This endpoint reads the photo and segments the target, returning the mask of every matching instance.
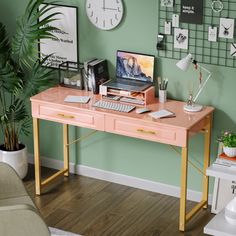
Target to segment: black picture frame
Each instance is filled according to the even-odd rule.
[[[203,24],[203,0],[181,0],[181,9],[180,18],[180,22],[186,23],[199,24]]]
[[[51,68],[58,69],[60,64],[67,61],[72,61],[79,64],[79,19],[78,8],[77,6],[73,6],[58,4],[44,3],[40,5],[56,6],[48,13],[58,12],[62,13],[56,16],[57,20],[53,21],[51,25],[59,29],[60,30],[53,33],[57,38],[57,40],[49,39],[41,39],[39,42],[39,56],[40,60],[49,55],[51,55],[45,62],[43,66]]]

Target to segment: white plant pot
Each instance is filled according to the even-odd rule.
[[[24,148],[18,151],[4,151],[0,149],[0,161],[4,162],[8,164],[13,167],[21,179],[22,179],[26,176],[28,169],[28,162],[27,151],[27,147],[25,146]]]
[[[236,157],[236,148],[234,147],[229,147],[223,146],[223,150],[225,154],[229,157]]]

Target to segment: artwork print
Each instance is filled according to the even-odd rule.
[[[220,18],[220,22],[219,35],[220,38],[225,38],[232,39],[234,36],[234,19],[224,18]]]
[[[57,6],[51,9],[48,13],[40,17],[46,17],[51,14],[58,12],[62,13],[60,15],[56,16],[57,20],[53,22],[50,22],[49,25],[58,29],[53,32],[56,37],[55,39],[47,39],[49,38],[40,39],[40,58],[41,60],[50,55],[51,55],[44,64],[44,66],[48,66],[54,68],[58,68],[61,63],[68,61],[74,62],[78,62],[78,21],[77,23],[78,15],[78,9],[75,7],[66,6],[58,5],[51,5],[45,4],[49,6],[47,7]],[[46,5],[41,3],[40,9]]]
[[[184,49],[188,49],[188,30],[186,29],[175,28],[174,33],[174,48]]]
[[[161,6],[166,7],[173,7],[174,5],[174,0],[161,0]]]
[[[208,29],[208,41],[215,42],[217,41],[217,27],[211,27],[211,25]]]
[[[232,43],[231,46],[231,53],[230,51],[231,56],[236,57],[236,43]]]
[[[181,0],[181,8],[180,21],[186,23],[198,24],[202,24],[203,22],[203,0]]]

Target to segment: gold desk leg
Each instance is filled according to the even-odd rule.
[[[180,204],[179,229],[180,231],[184,231],[185,230],[186,218],[186,210],[187,192],[187,184],[188,166],[188,142],[185,148],[184,146],[182,149],[182,153],[181,170],[181,185]]]
[[[39,144],[39,120],[37,118],[33,118],[33,127],[34,145],[34,153],[35,177],[35,187],[36,195],[40,195],[41,193],[41,170],[40,161]]]
[[[69,176],[69,147],[68,142],[69,144],[68,126],[67,124],[63,124],[63,148],[64,164],[64,170],[66,170],[66,173],[65,171],[64,176]]]
[[[211,138],[212,120],[212,115],[209,115],[207,118],[207,124],[205,128],[204,137],[204,163],[203,170],[205,174],[207,169],[210,163],[210,152]],[[204,208],[207,208],[208,201],[209,183],[209,178],[208,176],[204,176],[203,179],[203,190],[202,201],[206,201],[206,203],[204,206]]]

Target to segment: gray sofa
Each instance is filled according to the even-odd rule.
[[[51,235],[47,226],[39,214],[34,204],[28,194],[21,180],[18,176],[14,169],[7,164],[0,162],[0,235],[5,236],[49,236]]]

